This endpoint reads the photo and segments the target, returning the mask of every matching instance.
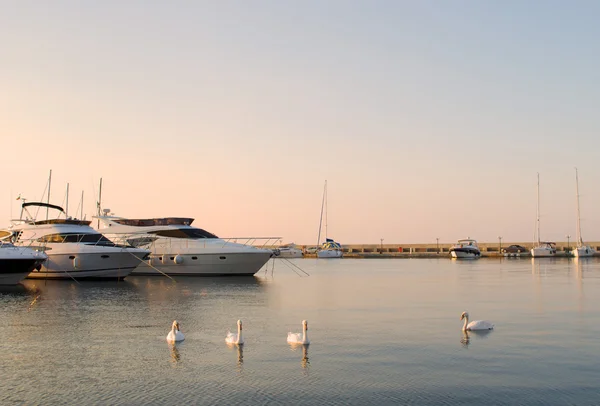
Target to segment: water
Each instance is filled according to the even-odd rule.
[[[487,259],[463,262],[444,259],[325,260],[301,259],[294,261],[312,276],[299,278],[282,260],[255,278],[177,278],[176,284],[163,277],[130,277],[123,282],[24,281],[25,287],[0,291],[0,404],[280,404],[311,405],[355,404],[476,405],[529,404],[533,405],[600,404],[600,305],[600,261],[596,259],[517,259],[513,260]],[[459,317],[467,309],[473,319],[490,319],[497,327],[490,334],[463,334]],[[310,346],[292,348],[286,343],[287,331],[301,332],[301,320],[308,319]],[[243,320],[245,341],[243,350],[225,345],[226,331],[236,329],[236,319]],[[164,341],[174,319],[179,321],[186,340],[172,347]]]

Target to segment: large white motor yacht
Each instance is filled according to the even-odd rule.
[[[135,270],[133,274],[158,275],[162,273],[169,275],[212,276],[252,276],[266,264],[273,254],[272,250],[258,248],[252,245],[239,243],[233,241],[220,238],[213,234],[202,229],[190,226],[195,219],[189,218],[177,218],[129,219],[109,215],[105,209],[105,215],[96,217],[101,221],[100,229],[108,238],[121,240],[138,247],[143,247],[151,250],[150,259]]]
[[[0,285],[15,285],[27,277],[34,268],[39,267],[47,259],[47,255],[42,252],[36,251],[32,249],[24,247],[18,247],[8,242],[0,241]],[[4,237],[10,235],[9,233],[4,233]]]
[[[41,266],[36,268],[29,274],[28,278],[59,279],[122,279],[129,275],[149,254],[149,250],[121,244],[116,244],[91,227],[89,221],[68,218],[62,207],[45,203],[33,202],[22,203],[21,216],[19,220],[13,220],[13,224],[8,228],[12,233],[12,239],[15,245],[33,248],[45,252],[48,258]],[[33,208],[48,213],[49,210],[58,211],[58,217],[51,219],[39,220],[28,210]]]
[[[452,258],[461,259],[477,259],[481,257],[481,253],[476,240],[468,238],[469,239],[464,239],[458,240],[456,244],[451,247],[449,251]]]

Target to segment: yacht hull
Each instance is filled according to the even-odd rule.
[[[459,249],[453,249],[450,253],[452,258],[459,259],[476,259],[480,258],[481,254],[480,251],[473,250]]]
[[[257,252],[196,253],[176,254],[152,254],[149,260],[145,261],[131,273],[134,275],[158,275],[165,274],[175,276],[252,276],[262,268],[272,256],[272,252],[267,250],[261,250]]]
[[[274,258],[303,258],[303,255],[304,256],[302,251],[298,249],[288,250],[283,249],[279,249],[279,253],[275,253]]]
[[[0,286],[16,285],[28,276],[31,271],[42,263],[45,259],[28,258],[23,259],[4,259],[0,260]]]
[[[573,255],[576,257],[591,257],[595,255],[596,251],[590,247],[588,246],[581,246],[583,247],[578,247],[573,250]]]
[[[326,250],[321,250],[317,251],[317,258],[342,258],[343,256],[343,251],[338,249],[324,249]]]
[[[143,262],[143,258],[148,254],[148,250],[132,249],[123,249],[110,247],[93,247],[95,252],[83,252],[79,251],[56,253],[52,253],[52,251],[47,251],[48,259],[39,269],[34,269],[28,276],[28,278],[37,279],[123,279],[129,275],[139,264]]]
[[[532,248],[531,251],[531,256],[535,258],[548,257],[555,257],[555,251],[549,249],[543,248]]]

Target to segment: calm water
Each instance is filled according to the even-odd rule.
[[[294,260],[311,276],[299,278],[281,259],[254,278],[177,278],[176,284],[163,277],[129,277],[125,282],[83,283],[64,281],[24,281],[25,288],[5,290],[0,293],[0,404],[295,404],[369,404],[462,405],[467,404],[600,405],[600,261],[566,259],[518,260],[483,259],[467,263],[443,259],[385,260]],[[496,329],[487,335],[462,334],[459,315],[467,309],[472,318],[494,321]],[[310,347],[291,348],[286,342],[287,331],[301,331],[301,319],[308,319]],[[245,340],[243,350],[225,345],[226,331],[235,329],[237,318],[243,320]],[[174,347],[164,341],[173,320],[177,318],[187,339]]]

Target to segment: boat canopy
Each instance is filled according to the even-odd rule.
[[[321,249],[342,249],[342,247],[340,243],[336,242],[332,239],[328,238],[326,238],[326,242],[322,244]]]
[[[140,219],[113,219],[114,222],[123,225],[139,227],[164,226],[171,225],[183,225],[187,226],[191,225],[194,220],[193,218],[168,217],[166,218]]]

